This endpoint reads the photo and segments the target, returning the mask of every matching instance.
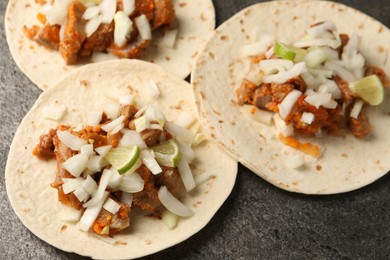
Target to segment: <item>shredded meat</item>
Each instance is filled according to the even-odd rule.
[[[363,109],[362,109],[359,114],[358,119],[357,119],[350,117],[348,119],[348,126],[354,136],[358,138],[363,138],[367,136],[372,132],[372,128],[366,115]]]
[[[390,87],[390,81],[388,77],[386,75],[383,69],[380,68],[376,66],[370,65],[368,65],[365,70],[365,76],[373,75],[377,75],[381,81],[384,87]]]
[[[83,13],[85,12],[86,8],[83,4],[76,0],[69,5],[68,10],[67,23],[65,27],[63,40],[61,41],[59,46],[59,50],[62,56],[65,60],[66,64],[75,64],[77,61],[78,54],[86,37],[84,30],[84,21],[82,18]]]
[[[55,129],[51,129],[48,134],[43,134],[45,135],[40,136],[40,140],[38,144],[34,149],[32,153],[34,155],[38,157],[39,159],[44,160],[48,160],[54,158],[54,149],[53,138],[56,134],[56,130]]]
[[[113,198],[111,198],[115,201],[120,205],[120,210],[115,214],[113,214],[108,211],[104,209],[101,210],[97,218],[93,224],[92,229],[95,233],[107,236],[115,234],[120,232],[130,226],[130,219],[129,217],[131,210],[129,206],[122,203]],[[108,234],[102,234],[103,229],[108,226],[109,227]]]
[[[170,28],[173,26],[175,18],[175,12],[173,4],[171,0],[154,0],[155,6],[154,14],[154,18],[152,28],[154,29],[164,25],[166,25]]]
[[[337,75],[333,77],[333,79],[336,83],[341,93],[342,99],[348,106],[355,98],[355,96],[351,90],[350,91],[349,85],[347,82],[338,76]]]
[[[23,32],[27,38],[28,37],[31,40],[35,41],[39,44],[48,48],[58,50],[59,48],[60,41],[59,34],[60,27],[57,25],[49,26],[51,25],[47,25],[41,28],[38,26],[32,26],[32,28],[31,29],[25,26],[23,28]]]

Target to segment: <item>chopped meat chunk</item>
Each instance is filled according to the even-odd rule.
[[[358,138],[363,138],[367,136],[371,133],[372,129],[372,128],[369,122],[368,118],[362,108],[357,119],[350,117],[348,119],[348,126],[354,136]]]
[[[130,219],[129,217],[131,209],[129,206],[122,203],[114,199],[120,206],[118,213],[113,214],[108,211],[104,209],[101,210],[97,218],[94,222],[92,228],[93,231],[98,234],[102,234],[103,229],[108,226],[108,233],[103,235],[109,236],[118,233],[130,226]]]
[[[169,28],[173,26],[175,18],[175,13],[174,6],[171,0],[154,0],[155,4],[154,17],[152,28],[154,29],[164,25],[167,25]]]
[[[140,38],[139,38],[135,41],[137,42],[130,43],[128,44],[123,47],[118,47],[114,42],[108,47],[107,51],[121,58],[126,58],[130,59],[138,57],[142,51],[146,49],[151,43],[151,40],[144,40]]]
[[[348,106],[355,98],[355,96],[351,90],[350,91],[349,85],[347,82],[338,76],[337,75],[333,77],[333,79],[336,83],[341,93],[342,99]]]
[[[23,27],[23,31],[26,37],[37,42],[39,44],[46,47],[51,49],[58,50],[59,48],[60,39],[59,35],[60,27],[57,25],[47,25],[42,28],[38,26],[32,26],[32,28],[31,29],[25,26]]]
[[[162,168],[163,172],[155,176],[156,180],[156,184],[158,187],[162,186],[166,186],[170,193],[172,193],[176,198],[180,198],[185,191],[185,188],[177,168],[174,168],[162,166]]]
[[[110,23],[112,24],[101,24],[97,30],[89,37],[86,39],[84,43],[80,52],[80,56],[84,56],[84,57],[92,55],[93,52],[103,52],[109,47],[113,40],[114,36],[114,23]]]
[[[145,15],[149,21],[153,19],[155,6],[154,0],[135,0],[135,13],[134,11],[131,17],[136,17],[142,14],[146,14]]]
[[[159,129],[146,129],[140,133],[147,146],[150,147],[155,145],[159,143],[161,138],[163,134],[163,131]]]
[[[125,126],[128,126],[130,122],[134,117],[138,110],[134,105],[126,105],[128,106],[123,106],[121,110],[121,115],[125,116],[124,122]]]
[[[60,42],[59,49],[62,56],[65,60],[66,64],[75,64],[77,61],[78,52],[79,52],[86,37],[84,30],[84,21],[82,18],[83,13],[85,12],[86,8],[83,4],[76,0],[69,5],[68,10],[67,23],[65,27],[63,40]]]
[[[33,150],[32,154],[38,157],[39,159],[44,160],[48,160],[54,158],[54,149],[53,138],[56,134],[56,130],[55,129],[51,129],[48,134],[47,134],[40,136],[40,140],[38,145]]]
[[[383,69],[380,68],[376,66],[370,65],[368,65],[365,70],[365,76],[373,75],[377,75],[381,81],[384,87],[390,87],[390,81],[388,77],[386,75]]]
[[[243,79],[241,84],[240,88],[237,89],[236,92],[238,99],[238,104],[242,105],[245,104],[253,104],[253,96],[256,89],[257,88],[255,84],[250,81],[246,79]]]

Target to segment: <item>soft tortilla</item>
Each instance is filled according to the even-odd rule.
[[[141,106],[150,103],[147,84],[153,79],[160,88],[161,96],[155,101],[170,121],[174,120],[182,110],[196,113],[191,97],[191,89],[188,83],[169,74],[156,65],[140,61],[119,60],[88,65],[72,73],[58,84],[43,93],[23,120],[16,133],[10,149],[5,175],[7,192],[13,209],[25,226],[41,239],[62,250],[101,259],[115,259],[134,258],[148,255],[179,243],[202,229],[210,220],[229,195],[234,185],[237,172],[237,163],[211,142],[207,141],[196,148],[197,160],[194,171],[195,178],[210,176],[215,176],[192,192],[184,201],[195,213],[194,217],[180,219],[177,227],[173,230],[168,230],[161,219],[132,215],[130,229],[124,233],[114,236],[114,246],[88,233],[78,230],[75,224],[65,222],[60,218],[66,208],[57,199],[57,191],[49,185],[54,179],[56,164],[55,160],[41,161],[31,154],[41,135],[60,123],[76,126],[81,126],[87,110],[98,109],[102,104],[110,100],[104,96],[109,94],[113,96],[123,92],[131,92]],[[67,106],[67,111],[61,122],[54,122],[43,118],[42,109],[53,104]]]
[[[171,49],[161,46],[162,37],[161,33],[153,34],[153,44],[141,55],[140,59],[158,64],[173,74],[183,79],[187,77],[192,69],[192,65],[199,51],[215,28],[215,14],[214,7],[211,0],[176,0],[174,1],[178,27],[178,33],[174,48]],[[67,66],[64,61],[59,52],[43,47],[25,37],[22,31],[23,25],[31,26],[39,23],[36,18],[40,5],[36,4],[34,0],[9,0],[5,17],[5,28],[7,40],[11,53],[17,65],[40,89],[45,90],[57,82],[68,73],[83,65],[82,64]]]
[[[372,183],[390,170],[390,139],[388,135],[390,128],[389,114],[390,110],[389,93],[386,94],[384,105],[368,109],[368,116],[374,128],[372,137],[362,140],[356,139],[350,133],[345,137],[323,137],[324,153],[317,161],[312,158],[304,158],[309,162],[305,168],[297,170],[288,166],[292,157],[300,152],[284,145],[276,138],[272,136],[271,127],[256,122],[247,116],[240,113],[235,92],[250,65],[250,60],[242,58],[240,53],[243,46],[252,42],[251,38],[255,27],[285,42],[289,42],[301,37],[308,26],[318,21],[329,20],[334,21],[339,31],[347,34],[358,33],[362,38],[361,51],[370,64],[381,66],[390,76],[390,62],[389,53],[390,31],[385,26],[357,10],[337,3],[321,1],[273,1],[254,5],[241,11],[218,28],[204,48],[197,61],[192,74],[192,84],[201,121],[209,130],[212,137],[236,159],[258,175],[276,186],[289,191],[311,194],[330,194],[350,191]]]

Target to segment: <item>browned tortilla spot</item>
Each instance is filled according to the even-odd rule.
[[[241,23],[239,24],[241,24],[245,23],[244,22],[241,18],[239,22]]]
[[[206,98],[205,94],[201,91],[200,90],[200,95],[202,99],[205,99]]]
[[[197,51],[190,56],[193,58],[195,58],[197,56],[198,52],[199,51]]]
[[[345,158],[348,158],[348,154],[346,153],[342,153],[341,156]]]
[[[378,165],[380,165],[381,161],[380,163],[380,160],[376,160],[375,163]]]
[[[379,46],[378,49],[379,54],[380,53],[384,53],[385,52],[385,48],[383,46]]]
[[[170,61],[171,59],[171,58],[167,56],[166,55],[165,60]]]
[[[209,56],[213,59],[215,59],[215,57],[214,53],[210,52],[209,51]]]
[[[181,3],[180,2],[179,7],[184,7],[188,4],[186,3]]]
[[[316,170],[319,171],[323,168],[322,167],[321,165],[316,165]]]
[[[279,15],[280,13],[279,9],[277,9],[274,11],[274,15]]]
[[[364,29],[364,23],[360,23],[358,27],[360,29]]]
[[[297,16],[293,16],[292,20],[294,21],[297,20],[298,17]]]
[[[32,50],[34,50],[36,48],[32,45],[31,45],[28,47]]]
[[[89,84],[87,80],[81,80],[80,83],[82,86],[87,87],[88,87]]]
[[[22,208],[21,210],[26,213],[31,211],[31,209],[29,208]]]
[[[113,244],[116,245],[127,245],[127,242],[125,241],[117,241]]]
[[[381,33],[383,30],[383,26],[381,24],[378,30],[378,33]]]
[[[223,35],[220,37],[222,41],[224,41],[228,39],[228,36],[224,35]]]
[[[218,111],[214,109],[213,108],[213,112],[219,116],[221,116],[221,113]]]
[[[200,18],[202,21],[207,21],[207,19],[206,15],[202,12]]]
[[[24,174],[24,171],[20,169],[19,169],[16,171],[20,174]]]
[[[62,225],[60,229],[60,232],[64,232],[66,230],[68,226],[66,225]]]
[[[244,12],[244,16],[246,16],[250,14],[251,10],[249,9]]]
[[[292,183],[293,186],[298,186],[299,182],[297,181],[293,182]]]
[[[225,122],[222,120],[218,120],[218,122],[221,124]]]
[[[338,11],[340,12],[344,12],[346,10],[342,8],[339,8]]]
[[[151,245],[152,243],[152,241],[148,239],[149,240],[145,240],[146,245]]]
[[[30,4],[26,4],[25,7],[26,8],[30,8],[32,6]]]
[[[26,196],[21,193],[20,192],[19,197],[22,199],[26,199]]]
[[[211,133],[210,137],[211,135],[211,138],[215,139],[213,138],[215,138],[215,134]]]

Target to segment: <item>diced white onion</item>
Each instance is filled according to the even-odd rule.
[[[45,119],[51,119],[49,120],[60,121],[63,116],[66,110],[65,106],[59,105],[50,105],[46,106],[42,109],[42,114]]]
[[[177,139],[184,141],[188,143],[192,143],[194,140],[194,134],[189,130],[183,127],[171,122],[166,122],[165,125],[165,129],[170,133]]]
[[[86,179],[82,182],[81,187],[87,192],[92,195],[98,188],[98,187],[97,183],[93,180],[91,176],[88,175]]]
[[[138,17],[134,19],[134,20],[139,31],[140,35],[143,40],[148,40],[152,39],[152,38],[151,30],[149,22],[144,14],[143,14]]]
[[[122,121],[121,123],[114,128],[110,133],[112,135],[116,134],[117,133],[123,129],[125,125],[124,124]]]
[[[154,129],[163,130],[163,127],[161,125],[152,123],[151,125],[150,123],[149,129]]]
[[[98,126],[102,119],[102,111],[94,110],[92,110],[87,112],[86,121],[86,125],[91,126]]]
[[[195,138],[192,144],[193,146],[197,146],[198,145],[207,139],[207,136],[203,133],[197,133],[195,136]]]
[[[334,62],[330,61],[329,61],[325,63],[325,68],[331,70],[337,75],[349,83],[353,82],[357,80],[354,75],[342,66]]]
[[[114,119],[118,118],[118,117],[120,113],[121,108],[119,103],[115,102],[106,102],[103,107],[103,110],[105,114],[106,114],[109,119]]]
[[[99,27],[101,23],[102,17],[101,15],[97,15],[99,16],[95,16],[86,22],[85,27],[85,29],[86,37],[90,37],[94,32],[96,32]]]
[[[294,129],[290,123],[290,125],[286,125],[286,123],[281,117],[278,113],[275,113],[274,117],[273,117],[276,128],[276,130],[284,136],[292,136],[294,133]]]
[[[100,8],[100,12],[102,16],[101,21],[102,23],[109,24],[111,23],[114,17],[116,10],[116,0],[105,0],[99,5]]]
[[[61,207],[61,211],[59,212],[60,218],[63,221],[72,223],[74,222],[78,222],[80,219],[82,212],[71,207]]]
[[[153,99],[157,98],[160,94],[160,93],[159,89],[155,81],[152,80],[151,79],[147,85],[149,90],[149,94],[152,99]]]
[[[164,223],[169,230],[170,230],[174,229],[177,225],[178,221],[178,216],[168,210],[166,210],[162,213],[161,217]]]
[[[162,172],[162,170],[160,166],[156,160],[153,155],[149,150],[143,149],[141,152],[142,160],[144,164],[152,173],[152,174],[156,175]]]
[[[85,144],[80,147],[80,153],[83,154],[87,155],[89,159],[92,155],[94,155],[94,149],[92,144]]]
[[[108,165],[108,163],[104,158],[104,156],[100,155],[94,155],[92,156],[91,156],[88,162],[87,167],[90,171],[95,172],[100,172],[104,166]]]
[[[302,48],[312,46],[328,46],[334,49],[338,48],[340,46],[341,42],[340,38],[331,39],[327,38],[314,38],[306,36],[300,40],[294,43],[294,46],[300,48]]]
[[[116,127],[121,125],[121,122],[123,125],[123,119],[124,121],[125,117],[126,116],[122,115],[121,116],[117,118],[109,123],[104,125],[100,128],[106,132],[109,132],[115,129]],[[122,127],[123,129],[123,126]]]
[[[324,51],[320,48],[319,48],[312,51],[308,52],[306,56],[304,57],[304,61],[305,61],[308,67],[316,67],[327,60],[328,60],[328,57]]]
[[[270,59],[268,60],[263,60],[259,62],[259,69],[266,75],[270,75],[275,74],[280,72],[284,72],[289,70],[293,68],[294,67],[294,63],[292,61],[283,59]]]
[[[128,16],[132,14],[134,12],[135,8],[135,0],[122,0],[123,6],[123,12]]]
[[[111,171],[106,169],[103,172],[99,182],[98,188],[92,196],[92,199],[87,202],[82,206],[85,207],[89,207],[97,205],[102,202],[102,201],[104,198],[105,191],[110,180],[111,176]]]
[[[346,60],[351,58],[357,54],[360,42],[360,38],[358,35],[354,33],[349,38],[348,43],[344,46],[342,55],[342,59],[345,60]]]
[[[179,125],[183,127],[188,129],[193,123],[197,121],[196,117],[191,113],[187,111],[181,111],[177,117],[176,117],[174,122]]]
[[[102,146],[95,148],[95,151],[100,155],[104,157],[110,150],[113,147],[110,145],[105,145],[107,146]]]
[[[193,175],[188,162],[187,161],[185,157],[181,157],[178,166],[178,170],[180,174],[181,178],[187,192],[191,191],[192,190],[196,187]]]
[[[71,192],[72,192],[81,186],[84,179],[82,178],[62,178],[62,180],[64,183],[62,186],[62,187],[64,194],[68,194]]]
[[[274,83],[281,84],[292,78],[293,78],[299,75],[303,72],[307,71],[306,65],[305,62],[301,62],[296,64],[289,70],[284,72],[280,72],[276,74],[272,75],[267,75],[263,77],[263,81],[266,83]]]
[[[174,29],[176,30],[168,30],[164,32],[164,35],[161,41],[161,45],[164,47],[172,49],[174,48],[175,43],[178,31],[178,30]]]
[[[120,199],[121,202],[131,207],[132,205],[133,199],[133,195],[132,193],[122,192]]]
[[[325,108],[330,109],[335,109],[338,105],[338,104],[335,100],[331,99],[328,103],[321,105]]]
[[[357,100],[359,101],[356,101],[351,111],[350,116],[351,117],[357,119],[358,119],[359,115],[364,103],[363,102],[362,100]]]
[[[83,19],[88,20],[92,19],[93,17],[98,16],[98,15],[100,11],[100,7],[98,6],[91,6],[87,8],[84,13],[82,17]]]
[[[119,47],[124,47],[122,46],[126,45],[127,41],[130,36],[131,32],[133,28],[132,27],[133,24],[128,15],[126,15],[123,11],[119,11],[115,14],[114,19],[115,26],[114,31],[114,40],[115,44]]]
[[[54,5],[48,10],[47,10],[45,15],[46,17],[47,22],[51,25],[62,25],[64,22],[67,16],[68,7],[70,3],[69,1],[65,1],[59,2],[61,1],[56,1]]]
[[[246,57],[247,56],[254,56],[262,54],[266,52],[270,46],[270,44],[268,43],[260,42],[256,42],[254,43],[253,43],[246,45],[243,46],[241,52],[242,56]]]
[[[148,118],[145,115],[135,119],[134,122],[136,132],[140,133],[141,132],[150,127],[150,122]]]
[[[77,199],[81,202],[85,202],[90,196],[91,195],[87,192],[81,187],[80,187],[73,192]]]
[[[88,161],[88,156],[87,156],[83,154],[77,154],[72,157],[71,157],[62,164],[62,167],[75,177],[79,177],[84,170],[86,169]]]
[[[132,174],[127,174],[123,175],[118,186],[117,187],[118,190],[124,191],[130,193],[134,193],[142,191],[144,187],[144,182],[142,178],[136,173],[130,173]]]
[[[163,113],[159,108],[159,107],[153,105],[149,105],[145,112],[145,114],[150,121],[157,121],[159,125],[163,127],[165,123],[166,119]]]
[[[56,130],[58,131],[56,132],[59,139],[65,146],[75,151],[79,151],[82,145],[87,144],[87,141],[80,138],[74,135],[67,131]]]
[[[313,93],[315,94],[308,95],[304,100],[308,103],[316,107],[317,108],[330,102],[332,95],[329,93],[322,94],[318,93]]]
[[[142,138],[142,137],[139,133],[133,130],[126,130],[119,143],[119,146],[132,146],[137,145],[140,149],[144,149],[148,147]]]
[[[307,112],[303,112],[301,117],[301,121],[307,124],[311,124],[313,121],[315,117],[316,116],[312,113]]]
[[[337,31],[337,29],[335,25],[332,21],[326,21],[322,23],[321,23],[306,30],[306,32],[310,35],[314,37],[318,37],[319,36],[325,32],[330,31]]]
[[[119,211],[120,207],[120,203],[119,205],[117,202],[110,198],[108,198],[105,203],[104,202],[103,208],[113,214],[115,214]]]
[[[244,105],[240,107],[240,111],[244,114],[261,123],[266,125],[270,125],[272,122],[272,118],[274,114],[275,113],[267,111],[257,108],[256,106],[250,105]]]
[[[120,175],[118,171],[112,168],[109,170],[112,172],[111,177],[109,181],[108,186],[109,188],[114,189],[118,186],[122,177],[122,175]]]
[[[138,118],[143,115],[144,115],[146,110],[148,109],[149,105],[147,105],[138,110],[136,114],[135,113],[134,118]]]
[[[291,110],[293,106],[298,99],[302,94],[303,93],[297,90],[293,90],[284,98],[282,102],[278,105],[279,111],[280,116],[284,119],[287,117]]]
[[[194,212],[189,208],[178,200],[170,193],[166,187],[167,186],[161,186],[158,192],[158,197],[160,201],[164,206],[166,208],[171,212],[179,216],[184,217],[188,217],[194,215]]]
[[[98,215],[102,208],[103,204],[109,195],[109,192],[104,192],[102,199],[100,200],[94,205],[89,206],[84,212],[78,224],[78,228],[86,232],[87,232],[92,225],[93,223],[96,219]]]
[[[130,95],[126,95],[124,96],[119,99],[119,103],[124,106],[130,105],[134,104],[134,97]]]
[[[179,148],[180,154],[183,158],[183,155],[189,164],[190,163],[196,158],[196,154],[194,150],[192,149],[190,145],[185,142],[184,142],[177,140],[176,139],[176,144],[177,142]]]

